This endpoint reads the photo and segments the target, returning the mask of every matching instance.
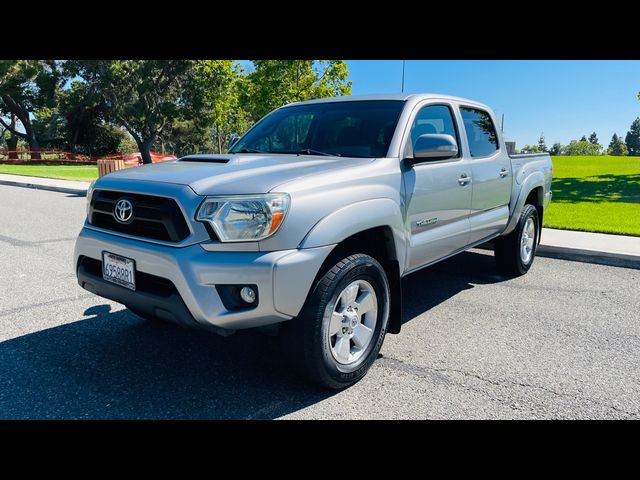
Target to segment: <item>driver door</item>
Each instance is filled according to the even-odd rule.
[[[403,167],[403,177],[407,207],[406,227],[410,233],[407,266],[407,271],[412,271],[445,257],[468,245],[470,232],[469,219],[472,198],[471,171],[469,161],[464,155],[452,106],[445,103],[427,104],[418,110],[412,125],[410,143],[410,148],[404,149],[411,157],[413,153],[413,144],[420,135],[431,133],[449,134],[457,140],[459,153],[457,157],[444,160],[427,161],[409,166],[405,161]]]

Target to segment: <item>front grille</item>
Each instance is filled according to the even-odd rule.
[[[136,280],[136,290],[154,294],[163,297],[168,297],[178,293],[177,289],[171,281],[162,277],[157,276],[138,271],[135,272]],[[83,266],[86,273],[97,278],[102,278],[102,261],[84,256],[80,256],[78,263],[78,267]]]
[[[92,195],[88,217],[88,224],[98,227],[140,237],[173,242],[178,242],[186,238],[189,234],[189,227],[180,209],[175,200],[169,198],[133,193],[128,193],[105,190],[95,190]],[[127,224],[120,223],[115,219],[113,211],[118,200],[124,198],[129,200],[133,206],[133,220]]]

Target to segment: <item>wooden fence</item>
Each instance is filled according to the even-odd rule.
[[[103,176],[114,171],[120,170],[125,168],[125,161],[122,159],[109,159],[105,158],[103,159],[98,159],[97,162],[99,177]]]

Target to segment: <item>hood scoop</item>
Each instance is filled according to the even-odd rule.
[[[182,162],[194,162],[213,163],[217,163],[224,164],[228,163],[230,159],[221,156],[201,154],[199,155],[190,155],[182,157],[177,161]]]

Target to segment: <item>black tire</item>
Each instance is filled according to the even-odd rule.
[[[527,273],[534,260],[539,238],[539,216],[536,207],[530,204],[526,204],[523,209],[515,229],[510,234],[496,239],[494,252],[497,266],[499,272],[508,275],[518,276]],[[521,244],[523,232],[526,224],[530,217],[534,223],[534,239],[531,257],[528,261],[524,261],[521,254]]]
[[[281,335],[283,352],[295,368],[312,382],[331,389],[340,389],[350,386],[363,378],[377,357],[384,340],[387,329],[389,317],[390,291],[388,279],[382,266],[373,258],[364,254],[353,254],[339,261],[325,272],[314,285],[298,317],[283,324]],[[372,286],[377,300],[377,319],[370,342],[361,355],[354,363],[346,364],[339,363],[332,354],[328,329],[334,306],[340,294],[348,285],[357,280],[364,280]]]

